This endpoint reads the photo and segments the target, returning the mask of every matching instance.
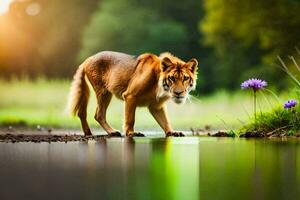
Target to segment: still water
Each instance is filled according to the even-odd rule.
[[[160,199],[170,200],[175,199],[185,199],[189,200],[198,199],[210,200],[239,199],[281,199],[289,199],[293,200],[300,199],[300,139],[278,140],[253,140],[225,138],[186,137],[184,138],[150,138],[122,139],[114,138],[97,142],[49,143],[0,143],[0,200],[13,199],[128,199],[132,200],[139,199],[153,200]]]

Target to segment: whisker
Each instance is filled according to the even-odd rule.
[[[188,94],[187,97],[188,102],[191,103],[192,103],[191,98],[190,99],[191,95]]]
[[[189,95],[189,98],[190,96],[193,100],[197,100],[195,101],[200,103],[203,102],[196,97],[192,95]]]

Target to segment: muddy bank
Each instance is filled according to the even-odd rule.
[[[195,129],[191,128],[192,136],[202,136],[219,137],[234,137],[236,136],[233,131],[227,131],[221,130],[217,131],[213,131],[205,129]]]
[[[109,137],[105,132],[101,132],[96,135],[88,136],[84,136],[82,132],[78,129],[58,129],[44,128],[39,126],[35,128],[17,127],[18,128],[7,127],[0,127],[0,142],[12,143],[23,142],[32,142],[36,143],[45,142],[74,142],[79,141],[83,142],[90,141],[100,141]],[[279,134],[274,132],[265,133],[257,132],[250,131],[239,135],[237,135],[232,131],[226,131],[222,130],[216,131],[201,129],[191,129],[190,132],[184,132],[185,136],[189,136],[202,137],[200,136],[209,137],[230,137],[253,138],[277,138],[292,137],[296,137],[300,138],[300,132],[290,137],[288,134],[284,133]],[[165,137],[165,134],[162,132],[154,132],[144,131],[147,133],[146,136],[155,137]]]
[[[242,134],[238,137],[245,138],[276,138],[291,137],[295,137],[299,138],[300,137],[300,133],[297,133],[293,135],[289,135],[288,133],[275,133],[269,132],[269,133],[253,132],[247,132]]]
[[[69,142],[80,141],[99,140],[103,139],[109,136],[105,135],[101,135],[85,136],[79,130],[63,129],[56,129],[48,128],[37,126],[36,128],[18,127],[1,127],[0,130],[0,142],[8,142],[12,143],[21,142],[32,142],[36,143],[45,142]]]
[[[10,142],[14,143],[19,142],[32,142],[36,143],[45,142],[66,142],[64,143],[78,141],[83,141],[83,142],[91,140],[98,141],[102,140],[109,136],[99,135],[92,136],[74,135],[36,135],[12,134],[3,134],[5,135],[0,135],[0,142]]]
[[[84,136],[80,129],[59,129],[47,127],[39,126],[34,127],[24,127],[20,126],[16,127],[10,126],[0,127],[0,142],[14,143],[21,142],[32,142],[36,143],[45,142],[64,142],[87,141],[92,140],[94,141],[98,141],[103,139],[110,138],[106,133],[101,130],[96,129],[96,130],[91,131],[95,134],[91,136]],[[217,131],[199,130],[201,129],[195,130],[189,131],[184,131],[185,136],[208,136],[223,137],[227,137],[227,133],[223,131]],[[166,135],[161,131],[146,130],[141,132],[144,133],[146,137],[158,137],[162,138]]]
[[[300,138],[300,132],[292,135],[289,135],[288,132],[279,132],[276,130],[269,132],[265,133],[257,131],[249,131],[244,133],[238,134],[240,135],[237,134],[233,131],[220,131],[214,132],[206,131],[202,129],[191,129],[193,137],[194,136],[201,136],[220,137],[231,137],[250,138],[278,138],[291,137],[295,137]]]

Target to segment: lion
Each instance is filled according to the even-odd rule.
[[[145,136],[141,133],[135,132],[134,128],[136,108],[140,106],[147,106],[150,112],[167,136],[184,136],[183,132],[177,132],[172,129],[167,116],[165,103],[168,99],[172,99],[177,104],[184,103],[188,97],[189,92],[195,89],[196,85],[198,61],[194,58],[185,62],[169,53],[163,53],[158,56],[150,53],[145,53],[137,57],[123,53],[110,51],[103,51],[88,58],[79,66],[75,74],[71,87],[69,98],[69,107],[73,115],[77,115],[80,119],[83,132],[87,136],[92,134],[87,121],[87,107],[89,96],[89,89],[87,81],[92,85],[97,99],[97,106],[94,118],[110,136],[121,137],[120,131],[113,129],[106,120],[106,111],[109,105],[113,95],[117,98],[125,101],[125,120],[123,129],[126,136]]]

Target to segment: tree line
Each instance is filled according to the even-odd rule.
[[[233,90],[237,88],[242,80],[253,76],[263,78],[276,84],[278,88],[285,88],[288,83],[284,79],[281,71],[275,67],[277,55],[287,56],[296,54],[300,35],[300,0],[263,0],[259,1],[243,0],[187,0],[183,1],[177,0],[91,0],[87,1],[81,0],[28,0],[26,1],[15,1],[10,6],[9,12],[4,15],[0,16],[0,73],[2,77],[27,76],[33,78],[41,76],[52,78],[70,78],[78,66],[86,57],[103,50],[114,50],[136,55],[146,52],[152,52],[157,54],[168,51],[185,60],[195,57],[199,60],[199,74],[198,85],[196,93],[207,93],[222,88]]]

